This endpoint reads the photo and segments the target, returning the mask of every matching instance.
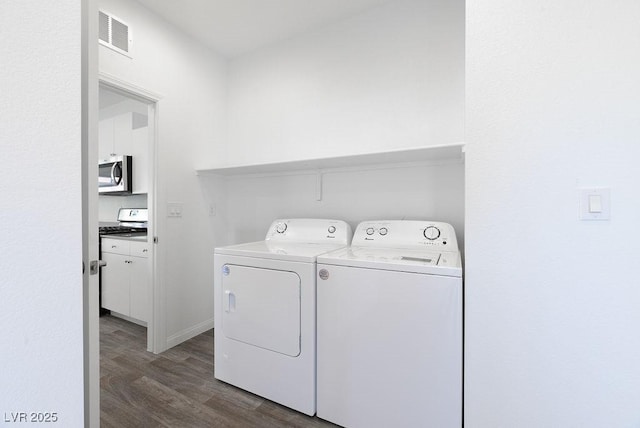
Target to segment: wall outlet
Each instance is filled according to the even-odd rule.
[[[215,203],[211,203],[209,206],[209,216],[216,216],[216,205]]]
[[[167,208],[168,217],[179,218],[177,217],[182,217],[183,208],[183,204],[181,203],[168,203]]]

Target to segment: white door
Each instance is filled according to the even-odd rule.
[[[226,337],[255,346],[294,357],[300,355],[300,277],[294,272],[227,264],[223,268],[222,286],[223,302],[222,329]]]

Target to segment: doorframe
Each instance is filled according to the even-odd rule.
[[[107,73],[99,72],[98,79],[100,87],[104,87],[128,97],[142,102],[148,105],[148,118],[149,140],[148,145],[149,163],[148,180],[150,188],[147,194],[147,204],[151,209],[148,235],[152,248],[149,268],[152,302],[150,322],[147,323],[147,351],[157,354],[166,350],[166,315],[163,309],[165,305],[165,292],[161,274],[158,267],[162,265],[158,242],[159,217],[158,204],[158,128],[159,104],[162,96],[146,89],[130,83]]]
[[[98,217],[97,213],[98,191],[95,179],[98,173],[98,150],[97,146],[98,122],[98,42],[98,0],[81,0],[81,7],[81,111],[81,143],[82,209],[83,297],[83,324],[84,400],[84,425],[88,427],[100,427],[100,384],[98,276],[90,274],[90,263],[98,260]]]

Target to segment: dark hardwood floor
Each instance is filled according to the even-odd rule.
[[[100,318],[101,427],[266,427],[337,427],[332,424],[317,418],[307,416],[215,379],[213,375],[213,330],[202,334],[159,355],[155,355],[146,351],[146,328],[108,315]]]

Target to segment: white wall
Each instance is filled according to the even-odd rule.
[[[99,222],[117,222],[118,209],[123,208],[147,208],[147,200],[148,202],[147,194],[135,194],[137,195],[123,196],[109,196],[103,195],[99,197]]]
[[[312,158],[459,142],[463,137],[464,93],[464,2],[460,0],[397,0],[340,22],[234,59],[230,62],[229,99],[229,139],[227,159],[230,164],[239,164]]]
[[[385,4],[345,20],[233,59],[229,63],[229,134],[226,161],[231,165],[346,155],[458,142],[463,140],[464,89],[464,1],[400,0]],[[237,178],[227,180],[225,210],[229,244],[262,239],[272,220],[281,217],[331,217],[347,220],[354,227],[361,221],[371,219],[430,219],[450,222],[456,228],[461,245],[464,238],[464,171],[462,165],[441,165],[332,173],[324,175],[323,201],[316,201],[316,175],[301,175]]]
[[[241,177],[228,179],[226,183],[226,204],[228,244],[262,240],[271,222],[277,218],[333,218],[348,221],[354,230],[360,221],[382,219],[426,219],[450,222],[456,230],[459,244],[463,246],[464,228],[464,165],[460,163],[436,165],[334,172],[323,174],[322,201],[316,201],[317,178],[315,174],[256,177]]]
[[[213,326],[213,276],[209,266],[217,222],[209,220],[208,206],[195,173],[195,164],[202,158],[216,160],[222,158],[226,119],[226,64],[221,58],[175,29],[136,1],[118,0],[100,0],[100,8],[129,24],[133,34],[132,60],[105,47],[100,47],[100,71],[160,95],[158,106],[159,139],[158,144],[158,228],[160,260],[158,265],[166,294],[166,334],[171,345]],[[167,218],[167,206],[169,202],[183,204],[183,216],[179,218]]]
[[[532,427],[559,426],[592,427],[625,427],[640,426],[640,343],[637,338],[640,324],[640,286],[636,269],[640,246],[639,210],[640,149],[640,3],[634,0],[606,1],[494,1],[467,1],[467,88],[466,295],[465,425],[469,427]],[[578,188],[585,186],[611,187],[611,221],[600,222],[578,221]]]
[[[0,69],[0,145],[4,161],[0,189],[0,234],[2,238],[0,249],[0,368],[0,424],[12,425],[12,413],[27,412],[57,412],[58,426],[81,427],[84,422],[83,349],[83,309],[81,184],[81,2],[68,0],[56,2],[56,8],[44,8],[38,1],[6,0],[0,4],[0,53],[3,65]]]

